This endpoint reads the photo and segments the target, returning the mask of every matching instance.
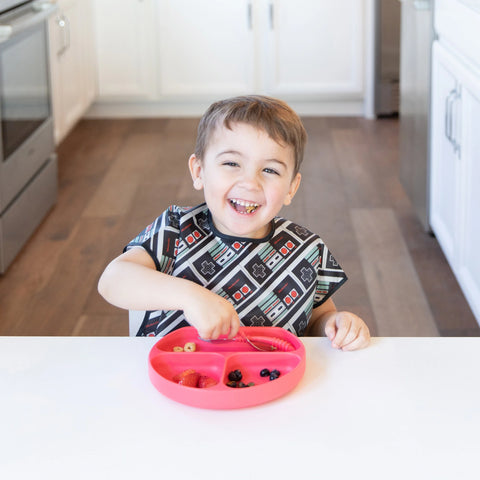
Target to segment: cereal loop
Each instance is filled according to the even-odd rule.
[[[188,352],[192,352],[196,351],[196,344],[193,342],[187,342],[184,346],[184,351]]]

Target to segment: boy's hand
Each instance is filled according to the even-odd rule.
[[[336,311],[329,313],[325,325],[325,334],[330,340],[334,348],[342,349],[344,351],[349,351],[363,348],[369,345],[370,339],[369,329],[362,319],[350,312],[342,312]]]
[[[200,337],[204,339],[215,339],[222,335],[228,335],[228,338],[233,338],[238,332],[240,325],[240,320],[232,304],[220,296],[200,286],[195,292],[186,302],[187,306],[184,310],[184,314],[189,323],[196,328]]]

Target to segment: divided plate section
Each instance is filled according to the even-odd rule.
[[[295,354],[281,352],[273,354],[269,352],[259,352],[255,353],[246,353],[232,354],[226,358],[224,382],[225,386],[228,381],[228,374],[232,371],[239,369],[242,374],[242,381],[246,384],[253,382],[256,388],[264,383],[270,386],[275,382],[280,383],[279,380],[283,379],[295,369],[301,362],[301,357]],[[275,380],[270,380],[269,377],[261,377],[260,372],[264,369],[268,369],[269,371],[276,370],[280,371],[280,376]],[[233,387],[225,387],[230,389]]]
[[[252,347],[243,341],[233,341],[225,340],[226,337],[222,337],[224,340],[206,341],[199,338],[197,331],[194,327],[185,327],[174,331],[162,338],[153,347],[166,352],[172,352],[175,347],[183,347],[187,342],[195,342],[197,352],[250,352],[255,350]],[[285,345],[292,346],[291,352],[304,349],[302,342],[298,338],[282,328],[276,327],[241,327],[240,331],[249,337],[255,339],[255,337],[261,338],[267,342],[271,339],[273,346],[283,342],[289,342]],[[284,349],[280,348],[275,353],[279,352]]]
[[[205,390],[180,385],[175,381],[175,377],[188,369],[193,369],[201,375],[205,375],[214,379],[218,384],[208,388],[208,390],[222,388],[222,381],[224,377],[225,363],[225,359],[223,355],[214,353],[189,352],[173,353],[169,353],[152,350],[150,356],[151,377],[156,378],[151,380],[157,388],[162,392],[162,384],[170,383],[175,389],[180,389],[180,394],[186,390]],[[167,389],[173,388],[169,385],[167,385]]]

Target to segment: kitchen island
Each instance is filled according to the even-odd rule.
[[[234,410],[204,410],[177,403],[158,392],[148,378],[147,360],[150,349],[158,339],[119,337],[0,337],[0,476],[5,479],[124,479],[141,478],[184,479],[331,478],[406,479],[480,479],[478,456],[480,449],[480,338],[374,338],[370,347],[364,350],[348,353],[332,349],[326,338],[303,338],[307,356],[305,375],[295,389],[280,399],[250,408]]]

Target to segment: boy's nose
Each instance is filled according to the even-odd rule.
[[[253,172],[243,172],[243,173],[240,179],[239,183],[245,188],[253,190],[258,189],[260,185],[260,179],[257,173]]]

